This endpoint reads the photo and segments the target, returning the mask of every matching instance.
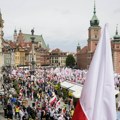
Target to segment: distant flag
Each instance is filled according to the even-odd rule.
[[[57,101],[57,99],[56,95],[52,97],[49,102],[51,106]]]
[[[63,107],[64,105],[64,104],[60,98],[58,102],[57,100],[56,106],[56,110],[58,110],[58,109]]]
[[[58,109],[61,103],[61,98],[58,102],[57,100],[56,107],[56,109]]]
[[[107,24],[106,26],[105,24],[104,30],[98,44],[93,58],[90,66],[89,69],[86,80],[84,84],[84,85],[80,99],[77,104],[76,106],[72,120],[116,120],[116,113],[114,89],[114,79],[112,59],[111,49],[110,38],[108,32]]]

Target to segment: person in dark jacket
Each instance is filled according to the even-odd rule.
[[[9,119],[13,119],[13,111],[12,106],[9,102],[7,105],[7,118]]]

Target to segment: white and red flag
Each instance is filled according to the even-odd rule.
[[[57,99],[56,95],[52,97],[49,102],[51,106],[57,101]]]
[[[64,105],[64,104],[61,99],[58,101],[57,100],[56,106],[56,110],[58,110],[58,109],[63,107]]]
[[[61,100],[59,100],[58,102],[57,100],[56,107],[57,108],[60,106]]]
[[[81,96],[76,106],[72,120],[116,120],[116,112],[114,88],[114,79],[112,59],[111,49],[110,38],[108,33],[108,29],[106,24],[103,31],[103,32],[99,41],[95,52],[90,66],[89,69],[86,80],[85,81]]]

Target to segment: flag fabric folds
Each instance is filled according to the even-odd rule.
[[[108,25],[106,24],[102,33],[95,52],[89,68],[87,75],[86,81],[85,81],[81,96],[79,100],[75,109],[74,114],[72,120],[116,120],[116,112],[115,99],[114,90],[115,92],[114,85],[113,68],[112,59],[111,48],[110,39],[108,31]]]

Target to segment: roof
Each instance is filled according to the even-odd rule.
[[[27,42],[21,41],[18,43],[10,41],[5,41],[5,39],[3,43],[2,42],[3,47],[3,50],[6,51],[9,49],[22,48],[26,50],[26,51],[30,51],[32,47],[32,43],[31,42]]]
[[[35,43],[36,42],[40,43],[43,48],[47,49],[47,47],[43,38],[42,35],[34,35],[35,39]],[[23,33],[24,40],[27,42],[30,42],[31,41],[31,37],[33,37],[29,34],[25,34]]]
[[[94,10],[93,14],[94,12],[92,19],[90,21],[90,25],[93,26],[98,26],[99,25],[99,21],[96,15],[96,7],[94,2]]]
[[[58,48],[55,49],[50,52],[55,53],[60,53],[62,51]]]
[[[88,47],[89,46],[86,46],[82,48],[81,53],[87,53]]]
[[[81,85],[73,84],[75,85],[71,87],[68,89],[74,92],[72,93],[75,98],[80,98],[83,86]]]
[[[116,33],[113,38],[116,40],[120,40],[120,34],[119,36],[118,31],[116,27]]]
[[[96,15],[97,14],[94,14],[91,20],[91,21],[95,22],[93,21],[98,20],[99,21]]]
[[[32,44],[31,42],[21,42],[19,45],[20,47],[25,48],[31,48]]]
[[[90,25],[93,26],[98,26],[99,25],[99,21],[96,15],[95,16],[95,13],[90,21]]]
[[[73,84],[69,82],[65,81],[60,83],[63,88],[69,88],[73,86],[75,84]]]

